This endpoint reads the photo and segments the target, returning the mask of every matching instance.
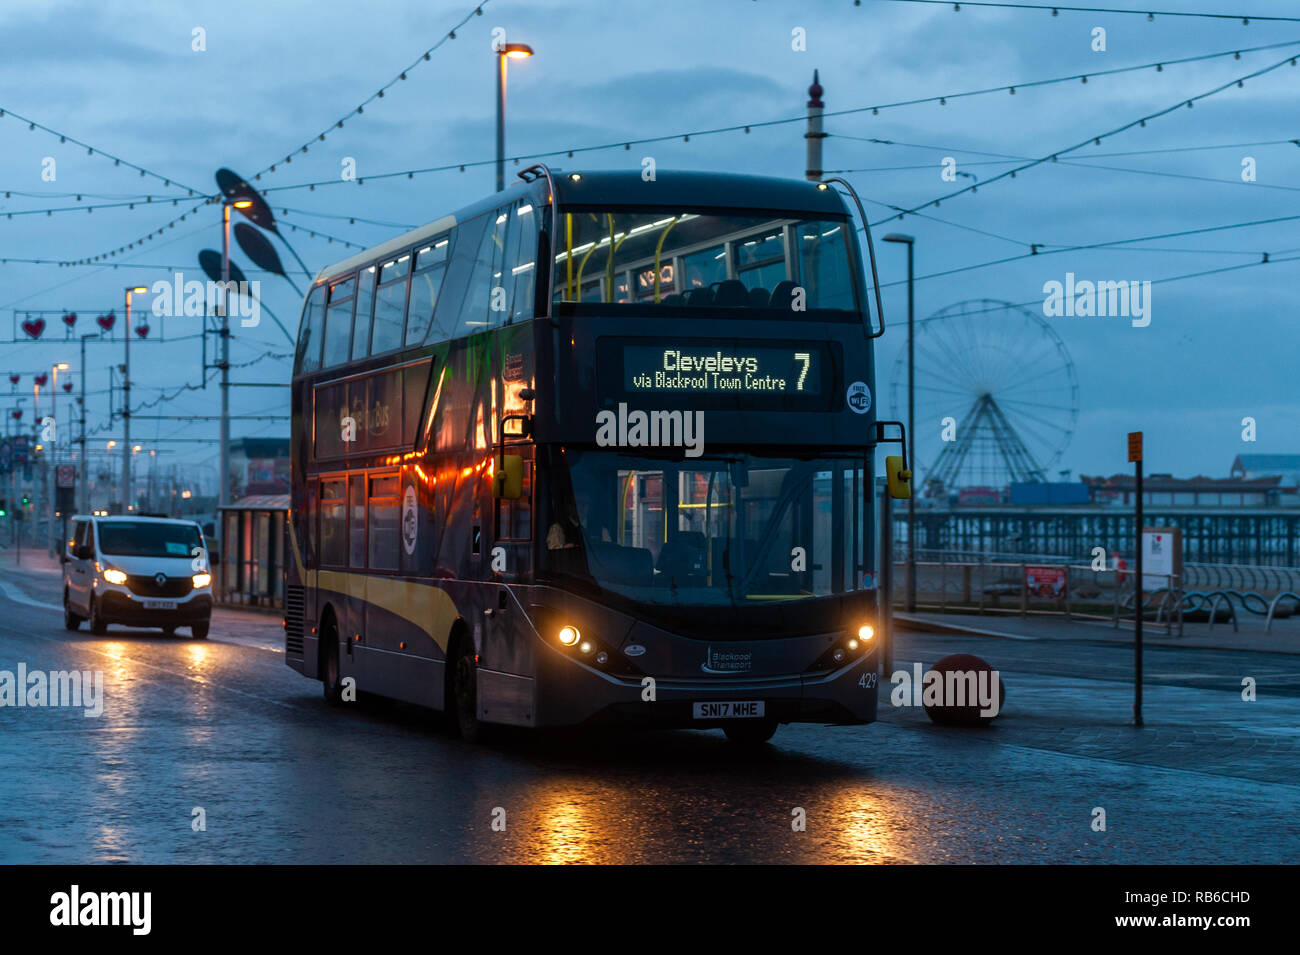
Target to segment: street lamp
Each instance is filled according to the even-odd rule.
[[[534,52],[530,46],[520,43],[499,44],[496,51],[498,60],[497,77],[496,172],[496,191],[502,191],[505,187],[504,163],[505,141],[505,112],[507,65],[507,59],[524,59],[532,56]]]
[[[914,392],[914,279],[913,262],[914,236],[892,233],[884,236],[882,241],[907,245],[907,289],[908,313],[907,324],[908,414],[907,423],[908,459],[914,473],[918,469],[915,457]],[[915,492],[908,497],[908,569],[906,599],[906,611],[913,614],[916,609],[916,578]]]
[[[57,471],[59,461],[59,433],[60,425],[57,414],[58,374],[60,370],[68,370],[70,366],[66,363],[52,364],[51,409],[51,419],[53,423],[53,430],[51,444],[51,462]],[[46,490],[47,524],[49,543],[49,556],[54,557],[56,553],[57,542],[54,533],[54,525],[55,497],[58,493],[49,489],[48,472],[46,472]],[[62,537],[66,539],[66,527],[67,517],[66,512],[63,516],[63,526]]]
[[[81,382],[79,439],[80,455],[80,479],[81,509],[82,513],[90,513],[90,499],[87,470],[86,437],[86,414],[85,393],[87,373],[85,355],[85,344],[87,339],[99,337],[97,332],[80,335],[80,370]]]
[[[223,220],[221,322],[221,354],[219,366],[222,370],[219,451],[222,479],[219,485],[219,506],[229,505],[228,482],[225,477],[228,472],[230,431],[229,422],[229,320],[228,314],[230,271],[231,208],[246,210],[255,206],[252,198],[236,198],[223,201]]]
[[[133,294],[145,294],[149,291],[144,285],[125,288],[124,362],[123,371],[123,413],[124,432],[122,466],[122,499],[123,513],[127,512],[131,494],[130,413],[129,343],[132,327],[131,318]]]

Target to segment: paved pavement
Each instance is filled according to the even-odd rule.
[[[1007,688],[1006,708],[992,726],[971,730],[934,726],[920,709],[882,704],[878,723],[857,727],[788,726],[758,752],[735,751],[716,730],[627,735],[503,733],[486,746],[469,746],[445,734],[432,714],[411,706],[358,704],[335,710],[322,701],[319,687],[284,666],[277,616],[220,609],[208,642],[113,627],[105,637],[62,630],[58,574],[49,567],[14,569],[0,556],[0,669],[99,669],[105,674],[105,711],[97,720],[70,709],[0,709],[0,862],[899,862],[1293,862],[1300,854],[1295,808],[1300,801],[1300,660],[1289,654],[1152,647],[1147,655],[1146,728],[1128,726],[1132,696],[1130,647],[1105,639],[1012,640],[959,634],[901,633],[895,653],[898,670],[954,652],[974,652],[998,666]],[[1257,701],[1241,700],[1241,679],[1257,681]],[[806,832],[791,829],[795,810],[806,812]],[[1097,808],[1106,811],[1106,831],[1092,829]],[[495,811],[505,811],[506,831],[491,827]],[[194,831],[195,808],[202,809],[206,829]]]

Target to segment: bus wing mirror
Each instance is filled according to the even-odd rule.
[[[522,497],[523,473],[523,458],[518,455],[502,455],[498,463],[498,467],[493,476],[493,496],[498,499],[516,500]]]
[[[894,499],[908,499],[912,497],[911,476],[911,471],[905,468],[903,456],[886,456],[885,465],[889,496]]]

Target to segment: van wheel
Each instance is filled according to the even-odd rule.
[[[98,601],[92,598],[90,605],[89,627],[92,633],[96,635],[104,635],[107,631],[107,624],[104,620],[101,614]]]
[[[322,623],[321,632],[321,647],[323,670],[322,680],[324,697],[329,704],[337,705],[342,703],[342,687],[340,673],[338,632],[333,616],[329,614]]]
[[[454,724],[461,738],[470,743],[480,742],[483,737],[485,726],[477,717],[477,674],[478,662],[472,639],[468,634],[461,634],[457,640],[452,672],[452,698],[449,702],[454,714]]]
[[[774,720],[756,720],[752,719],[723,727],[729,743],[740,746],[757,746],[765,743],[772,738],[778,727],[778,723]]]
[[[70,604],[68,591],[65,589],[63,596],[64,620],[65,629],[72,631],[77,631],[85,618],[72,612]]]
[[[210,623],[209,619],[204,621],[195,623],[191,625],[191,631],[193,639],[207,639],[209,633]],[[171,628],[172,634],[176,628]]]

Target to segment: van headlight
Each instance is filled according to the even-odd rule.
[[[199,573],[192,576],[193,587],[200,588],[208,586],[211,582],[211,575],[208,573]]]
[[[109,568],[104,570],[102,575],[105,580],[109,583],[117,585],[122,585],[126,583],[127,579],[127,575],[123,572],[114,568]]]

